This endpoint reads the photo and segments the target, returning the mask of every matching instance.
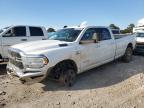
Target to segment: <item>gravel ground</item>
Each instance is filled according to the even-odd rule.
[[[110,63],[100,67],[91,70],[79,75],[77,78],[77,82],[76,83],[73,87],[69,88],[61,86],[58,82],[49,80],[48,79],[41,83],[37,83],[29,86],[23,85],[17,80],[19,79],[11,79],[6,75],[5,66],[0,66],[0,108],[144,108],[144,57],[142,56],[134,56],[132,62],[128,63],[124,63],[119,60]]]

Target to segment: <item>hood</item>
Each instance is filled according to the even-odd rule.
[[[138,42],[142,42],[143,44],[144,40],[144,37],[136,37],[136,41]]]
[[[18,49],[22,51],[26,54],[31,54],[38,53],[42,52],[46,50],[50,50],[56,48],[65,47],[69,45],[67,44],[71,42],[60,41],[58,40],[41,40],[39,41],[33,41],[24,43],[18,44],[11,46],[11,48]]]

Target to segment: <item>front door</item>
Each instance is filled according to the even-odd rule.
[[[7,57],[8,53],[8,48],[12,45],[18,44],[21,43],[26,42],[28,39],[26,31],[26,27],[22,26],[20,26],[12,28],[5,33],[2,37],[2,45],[3,57]]]
[[[89,44],[89,42],[85,44],[81,44],[78,46],[80,46],[79,50],[80,48],[80,52],[81,60],[80,58],[81,62],[81,71],[84,71],[89,69],[95,66],[100,62],[100,56],[102,55],[100,55],[102,51],[100,50],[99,43],[91,42]],[[93,38],[92,40],[93,36],[96,32],[95,28],[89,28],[89,30],[88,28],[82,37],[81,41],[89,41],[93,40]]]

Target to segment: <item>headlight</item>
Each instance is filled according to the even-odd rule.
[[[26,57],[26,64],[27,68],[42,68],[43,66],[48,64],[49,60],[48,61],[47,57],[43,56],[32,56],[34,57],[30,56],[32,57]]]

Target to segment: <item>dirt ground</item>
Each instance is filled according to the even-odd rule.
[[[0,108],[144,108],[144,56],[134,56],[132,62],[128,63],[124,63],[119,60],[110,63],[105,65],[98,68],[93,69],[82,74],[78,75],[76,84],[73,87],[69,88],[61,86],[58,82],[48,80],[48,79],[41,83],[37,83],[29,86],[23,85],[16,79],[11,79],[6,75],[5,66],[0,66]]]

